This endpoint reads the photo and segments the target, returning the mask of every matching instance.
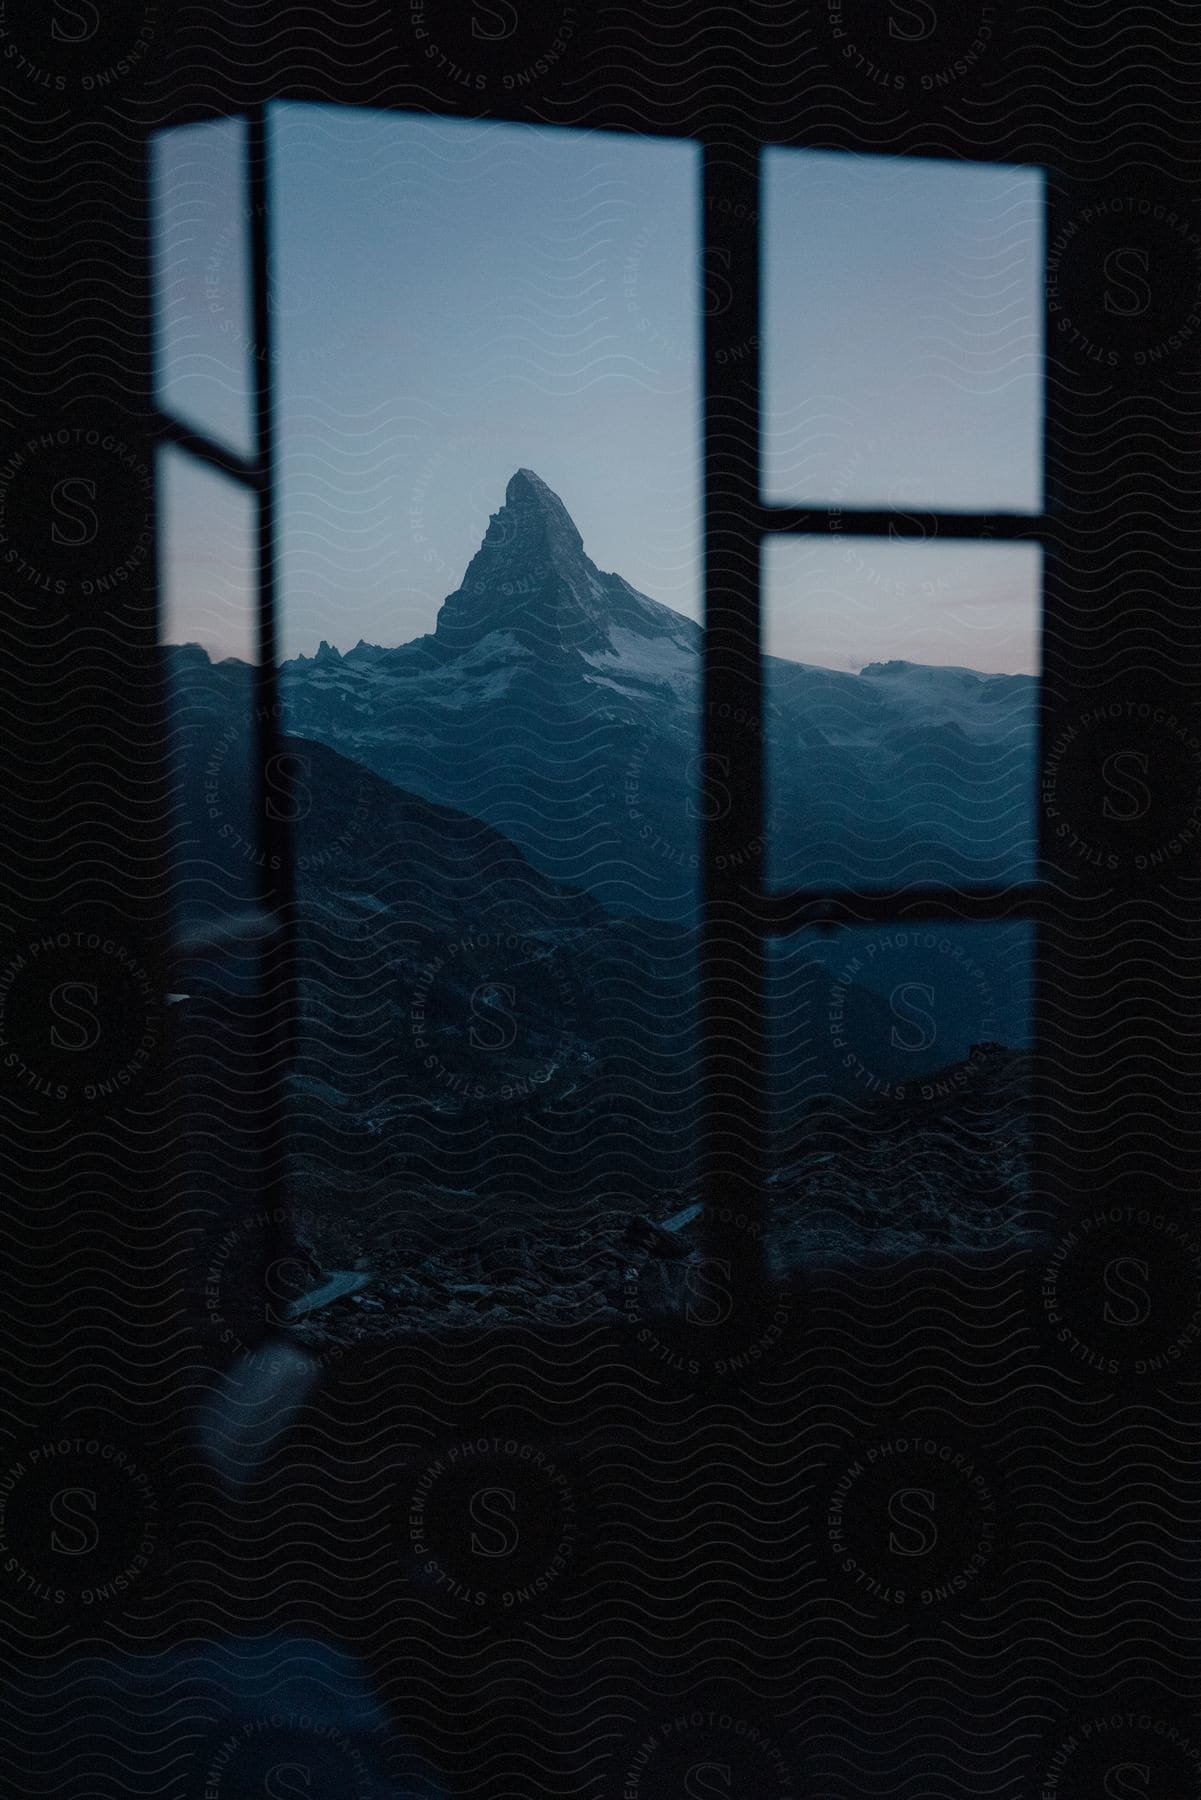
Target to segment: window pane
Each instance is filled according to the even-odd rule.
[[[246,130],[243,120],[231,119],[160,133],[153,142],[157,382],[157,400],[166,412],[246,456],[254,454],[250,250],[246,194]]]
[[[157,465],[162,549],[160,637],[164,643],[198,645],[214,662],[230,658],[246,663],[257,661],[258,629],[256,569],[256,508],[254,498],[240,484],[210,469],[183,451],[168,446],[159,451]]]
[[[764,552],[767,737],[767,877],[774,888],[894,886],[933,881],[1007,883],[1032,879],[1036,856],[1035,767],[1037,748],[1041,553],[1035,546],[844,538],[769,539]]]
[[[178,1096],[189,1192],[189,1228],[197,1235],[192,1299],[211,1351],[223,1362],[258,1342],[266,1324],[257,1287],[265,1249],[264,1214],[251,1200],[261,1191],[263,1110],[276,1099],[263,1091],[262,1038],[273,923],[261,906],[262,821],[258,803],[256,500],[246,489],[169,446],[159,451],[161,632],[172,805],[170,1063]]]
[[[255,905],[258,832],[255,818],[253,772],[256,761],[254,667],[257,657],[257,612],[255,578],[255,501],[244,489],[173,448],[158,452],[160,511],[162,638],[175,792],[174,894],[180,928],[189,929],[201,920],[241,914]]]
[[[782,1271],[815,1259],[852,1260],[942,1248],[997,1247],[1023,1232],[1029,1199],[1029,1126],[1033,927],[1022,923],[979,926],[860,926],[827,934],[805,933],[772,944],[769,966],[770,1076],[774,1128],[769,1179],[771,1256]]]
[[[765,155],[764,298],[765,494],[769,501],[952,510],[1038,510],[1041,504],[1043,181],[1040,171],[911,159],[772,150]]]
[[[275,346],[280,410],[284,654],[313,654],[323,639],[344,654],[357,644],[403,644],[435,629],[442,601],[459,585],[515,470],[531,467],[561,497],[593,561],[692,621],[701,619],[699,404],[700,303],[698,161],[696,147],[503,124],[406,118],[295,105],[273,109]]]
[[[652,1225],[689,1210],[696,1167],[695,999],[700,693],[698,156],[695,147],[502,125],[282,107],[271,112],[281,472],[282,695],[296,844],[301,1025],[290,1146],[295,1230],[322,1271],[364,1274],[368,1284],[298,1318],[295,1330],[314,1348],[433,1325],[625,1316],[624,1269],[659,1264]]]

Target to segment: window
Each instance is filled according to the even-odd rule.
[[[1042,185],[1038,173],[771,150],[735,182],[683,144],[285,105],[251,119],[246,144],[208,140],[209,188],[197,176],[199,148],[162,160],[168,306],[161,428],[171,456],[194,456],[258,507],[257,618],[180,580],[180,616],[209,658],[172,651],[199,708],[261,771],[256,820],[221,816],[216,864],[243,914],[207,920],[252,982],[297,983],[286,1105],[292,1165],[274,1183],[275,1267],[296,1270],[295,1321],[321,1293],[371,1306],[364,1270],[407,1295],[410,1320],[529,1303],[530,1235],[542,1231],[537,1297],[647,1317],[682,1300],[669,1264],[705,1228],[711,1275],[737,1306],[804,1258],[811,1205],[837,1127],[897,1168],[896,1143],[918,1137],[902,1185],[842,1231],[843,1252],[882,1242],[917,1208],[913,1239],[996,1243],[1021,1223],[1037,880],[1040,599]],[[181,298],[201,251],[184,226],[206,207],[233,268],[234,217],[250,230],[255,431],[188,390],[202,330]],[[700,638],[694,416],[704,349],[707,639]],[[188,965],[218,1018],[231,1002],[211,941]],[[542,543],[572,605],[547,612],[523,532]],[[236,341],[239,306],[223,275],[203,288],[205,307]],[[956,1167],[976,1196],[962,1218],[932,1217]],[[864,296],[889,290],[909,284],[870,343]],[[493,917],[475,916],[499,857],[509,873]],[[563,469],[571,506],[528,463],[547,454]],[[762,591],[747,573],[747,531],[763,540]],[[753,424],[760,358],[769,377],[759,433]],[[234,204],[230,169],[242,149],[246,201]]]

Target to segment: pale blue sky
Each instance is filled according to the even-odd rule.
[[[285,654],[366,640],[398,644],[432,628],[440,601],[458,584],[515,467],[534,467],[564,499],[595,562],[684,613],[701,616],[699,159],[692,144],[284,104],[275,108],[273,291],[279,386]],[[771,151],[765,179],[765,495],[820,503],[1032,507],[1038,504],[1040,176],[1030,171]],[[890,657],[1003,669],[1036,668],[1037,571],[1032,553],[998,547],[851,545],[768,547],[767,639],[775,653],[843,668]],[[179,416],[249,450],[240,125],[223,123],[178,131],[159,143],[161,393]],[[167,635],[235,655],[246,645],[243,506],[215,501],[213,479],[174,469],[163,504],[170,551]]]

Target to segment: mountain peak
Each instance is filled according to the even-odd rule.
[[[558,508],[562,508],[562,502],[536,472],[523,466],[515,472],[507,484],[505,499],[507,505],[524,501],[536,500],[544,504],[549,503]]]
[[[646,638],[697,632],[695,625],[639,593],[618,576],[601,572],[584,551],[581,535],[561,499],[532,469],[521,467],[508,480],[503,507],[491,517],[480,548],[469,565],[460,588],[446,598],[438,616],[435,637],[447,652],[460,655],[492,633],[507,633],[540,656],[558,658],[564,653],[614,655],[613,630],[616,626]]]
[[[520,467],[507,483],[504,508],[494,518],[494,524],[499,522],[503,535],[528,537],[533,533],[543,533],[565,550],[582,553],[582,541],[579,531],[559,496],[532,470]]]

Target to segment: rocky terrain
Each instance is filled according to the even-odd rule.
[[[687,1270],[704,1268],[699,1196],[694,1187],[665,1191],[645,1213],[617,1205],[568,1222],[538,1221],[507,1231],[461,1196],[424,1187],[403,1194],[386,1218],[304,1217],[303,1240],[323,1268],[342,1267],[368,1273],[366,1286],[296,1320],[296,1336],[317,1349],[391,1336],[399,1331],[617,1320],[627,1316],[632,1283],[641,1304],[677,1313],[687,1297]],[[1026,1230],[1030,1058],[994,1046],[980,1046],[969,1060],[946,1072],[954,1095],[936,1104],[876,1101],[866,1107],[838,1101],[816,1113],[769,1179],[771,1217],[768,1256],[771,1273],[780,1279],[820,1264],[898,1259],[935,1250],[970,1254],[1019,1242]],[[457,1220],[458,1232],[434,1248],[429,1230],[430,1209]]]

